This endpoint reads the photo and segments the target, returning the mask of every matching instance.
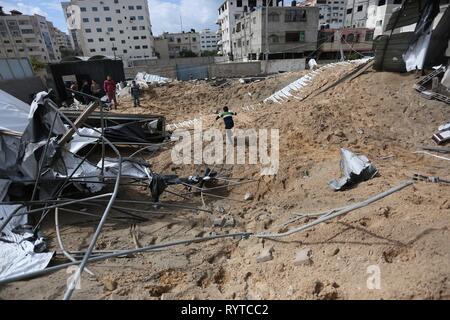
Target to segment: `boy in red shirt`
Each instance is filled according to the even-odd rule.
[[[104,90],[108,97],[109,102],[112,103],[113,100],[115,109],[117,109],[118,105],[116,97],[116,84],[114,80],[113,81],[111,76],[107,76],[107,80],[104,81]]]

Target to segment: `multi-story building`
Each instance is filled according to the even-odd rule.
[[[346,27],[356,28],[361,27],[374,29],[374,37],[381,35],[394,10],[398,9],[402,4],[403,0],[348,0],[347,5],[345,24]]]
[[[65,33],[56,28],[52,25],[54,32],[54,36],[56,40],[56,45],[59,50],[64,49],[69,50],[73,50],[72,44],[70,40],[70,37]]]
[[[170,58],[175,58],[180,57],[185,55],[183,54],[193,53],[197,56],[199,56],[201,52],[200,34],[192,30],[189,32],[173,33],[163,33],[162,37],[168,40],[168,44],[169,54]]]
[[[219,28],[221,39],[219,42],[219,46],[221,47],[221,52],[224,56],[228,56],[230,57],[233,53],[233,49],[231,43],[232,32],[235,25],[235,21],[241,18],[244,12],[248,12],[252,11],[256,8],[261,7],[265,7],[267,2],[269,6],[284,6],[284,0],[225,0],[219,8],[218,11],[219,16],[218,17],[217,23],[220,27]]]
[[[63,2],[62,6],[66,16],[69,20],[74,13],[80,12],[80,27],[75,30],[71,30],[72,43],[74,44],[75,49],[79,48],[85,56],[104,55],[123,59],[126,64],[131,65],[133,60],[156,59],[151,26],[148,3],[146,0],[72,0],[69,2]],[[79,7],[79,10],[73,10],[73,6]]]
[[[244,13],[242,17],[235,22],[235,27],[232,33],[232,38],[233,60],[241,61],[256,60],[260,60],[265,58],[267,53],[269,59],[278,59],[301,58],[308,55],[316,50],[317,46],[319,10],[317,7],[304,7],[293,6],[289,7],[260,7],[250,12]],[[266,29],[266,19],[269,23]],[[266,17],[266,9],[268,10]]]
[[[304,7],[305,6],[314,6],[318,7],[320,11],[319,20],[319,29],[338,29],[343,27],[345,22],[346,13],[347,5],[347,0],[307,0],[303,1],[299,1],[296,5]]]
[[[354,56],[359,58],[363,55],[373,55],[373,37],[374,29],[362,28],[343,28],[341,29],[324,29],[319,31],[318,54],[318,58],[323,59],[340,59],[342,53],[347,58]]]
[[[221,37],[217,32],[213,32],[209,29],[205,29],[201,31],[200,32],[200,37],[201,51],[212,51],[217,52],[218,50],[217,44]]]
[[[61,56],[57,41],[56,31],[52,23],[47,21],[45,17],[38,15],[24,15],[17,10],[13,10],[7,15],[0,6],[0,57],[7,58],[17,57],[22,58],[35,58],[42,62],[56,62],[60,60]]]

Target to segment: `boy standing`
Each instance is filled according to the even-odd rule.
[[[139,106],[140,108],[140,88],[138,84],[137,85],[135,81],[132,81],[132,85],[130,91],[132,98],[133,98],[134,106],[135,107]]]

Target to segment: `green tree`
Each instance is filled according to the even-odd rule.
[[[181,58],[189,57],[197,57],[198,55],[190,50],[182,50],[182,52],[181,50],[179,54]]]
[[[202,57],[215,56],[217,55],[217,51],[202,51],[201,55]]]
[[[45,68],[45,64],[35,57],[33,56],[29,58],[31,64],[33,69],[35,72],[41,70]]]

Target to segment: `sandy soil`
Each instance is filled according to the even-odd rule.
[[[221,233],[239,231],[282,231],[280,225],[299,213],[316,213],[358,202],[392,187],[418,173],[449,179],[450,162],[412,153],[424,145],[434,145],[430,138],[439,125],[450,119],[450,108],[442,102],[424,100],[413,89],[414,75],[367,72],[351,82],[345,82],[316,97],[314,92],[348,72],[350,67],[339,67],[317,77],[302,101],[295,100],[279,105],[264,105],[253,111],[238,110],[243,106],[257,103],[304,73],[287,74],[260,82],[244,85],[235,82],[220,89],[203,82],[186,82],[153,89],[143,100],[143,108],[124,107],[128,102],[123,100],[121,112],[166,114],[169,123],[204,116],[204,127],[212,125],[220,128],[222,123],[213,121],[216,110],[226,104],[237,110],[236,125],[241,128],[276,128],[280,130],[280,171],[275,177],[259,177],[259,166],[239,165],[221,167],[221,176],[259,180],[254,183],[231,188],[218,194],[227,198],[206,197],[207,206],[214,209],[214,214],[175,210],[146,214],[150,221],[137,225],[140,246],[166,242],[171,240],[204,236],[212,232]],[[83,276],[81,287],[74,295],[75,299],[440,299],[450,299],[450,186],[419,182],[414,185],[371,205],[305,231],[276,241],[251,238],[247,240],[220,240],[177,247],[167,250],[108,260],[88,266],[97,276]],[[340,176],[339,159],[341,146],[367,156],[379,168],[380,176],[346,191],[334,192],[326,185],[330,180]],[[64,270],[46,277],[12,284],[0,289],[0,299],[57,299],[62,297],[69,274]],[[73,216],[64,216],[62,233],[66,247],[75,250],[85,249],[97,223]],[[129,224],[109,222],[102,233],[97,250],[134,248]],[[156,172],[184,175],[192,174],[200,166],[180,166],[172,164],[168,148],[147,159]],[[380,271],[381,289],[370,290],[367,286],[369,266],[377,266]],[[150,199],[145,188],[124,188],[119,198]],[[312,264],[294,266],[296,251],[310,248]],[[214,227],[212,220],[224,216],[233,217],[236,223],[228,227]],[[57,249],[53,222],[50,218],[44,229],[53,247]],[[273,247],[273,260],[257,264],[257,257],[267,247]],[[172,195],[164,195],[162,200],[201,205],[200,197],[195,196],[189,201],[181,201]],[[254,193],[254,200],[244,201],[245,192]]]

